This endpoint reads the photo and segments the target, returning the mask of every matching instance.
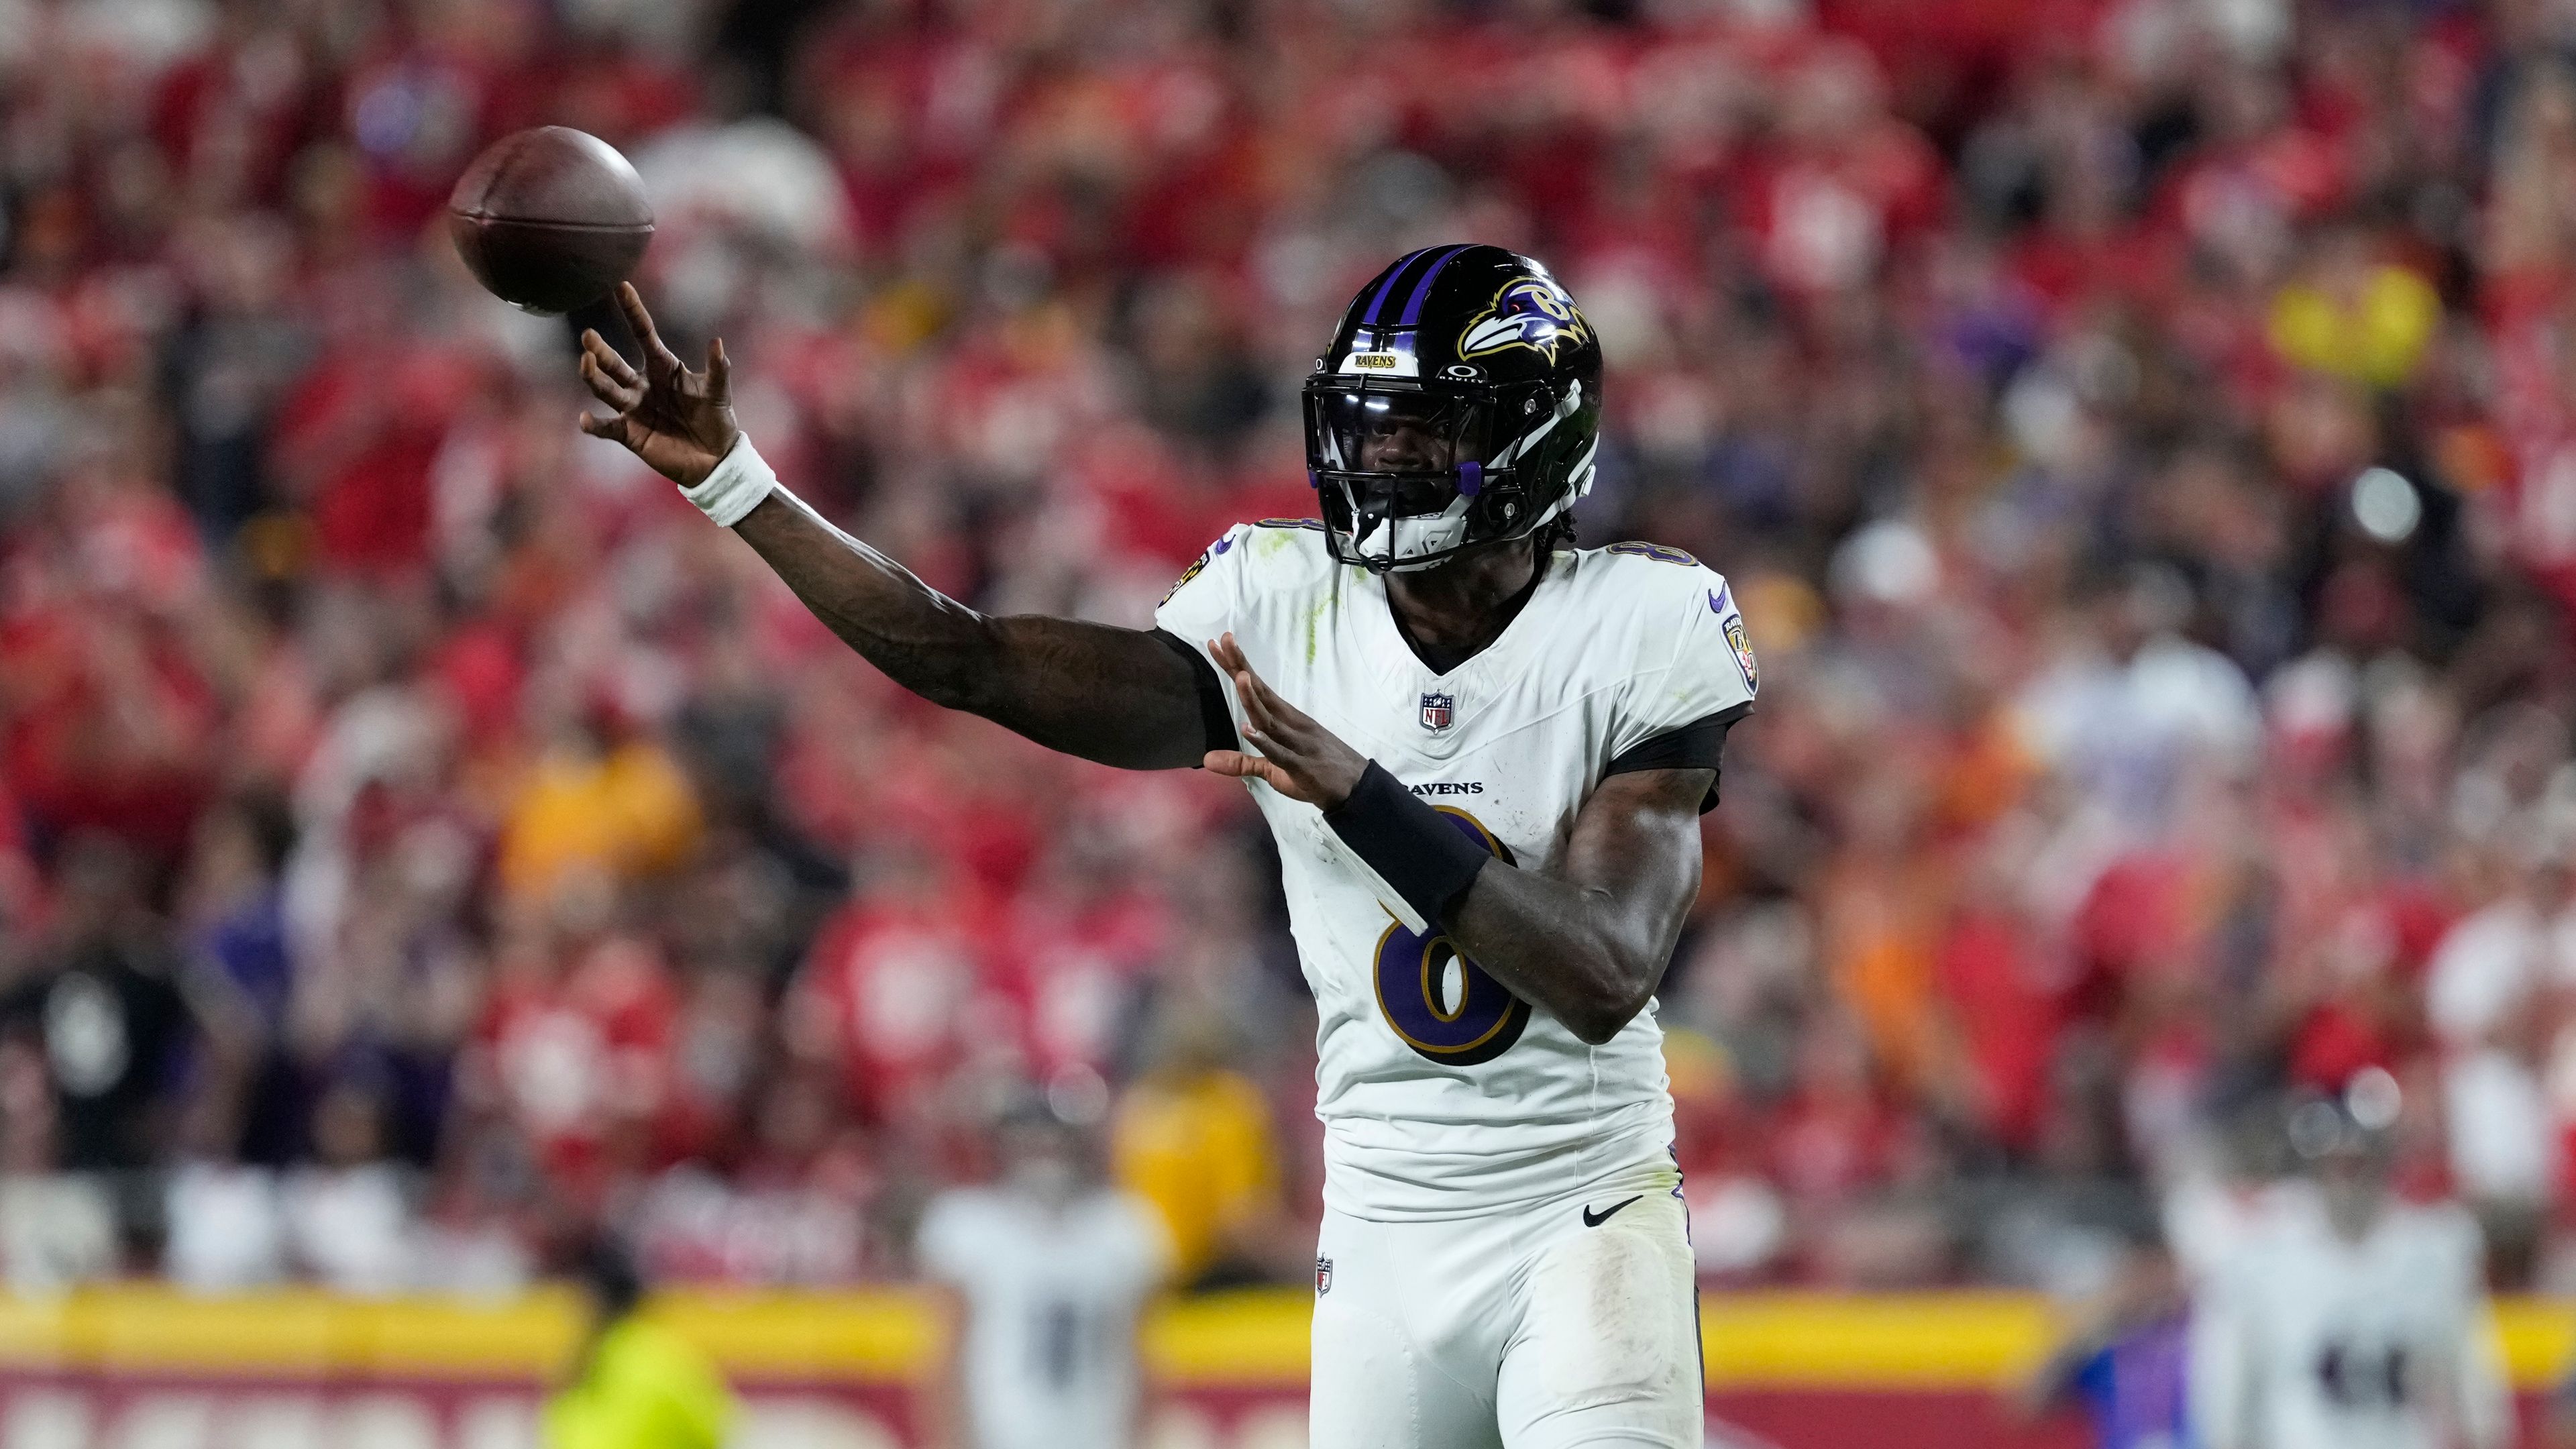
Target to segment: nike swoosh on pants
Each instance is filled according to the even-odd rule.
[[[1582,1210],[1582,1219],[1586,1227],[1596,1227],[1631,1204],[1641,1200],[1642,1193],[1620,1202],[1596,1215],[1588,1206]]]

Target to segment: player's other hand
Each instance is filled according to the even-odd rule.
[[[1228,750],[1208,751],[1202,764],[1213,773],[1241,778],[1258,778],[1280,792],[1328,811],[1344,803],[1367,768],[1368,760],[1277,694],[1254,672],[1230,632],[1208,646],[1216,662],[1232,676],[1248,719],[1242,736],[1259,754]]]
[[[582,333],[580,373],[592,394],[617,412],[606,419],[585,413],[580,424],[584,432],[620,443],[664,476],[686,488],[704,480],[740,435],[730,404],[729,363],[720,338],[709,344],[704,372],[691,372],[661,340],[636,288],[620,282],[615,295],[644,351],[644,370],[640,376],[592,329]]]

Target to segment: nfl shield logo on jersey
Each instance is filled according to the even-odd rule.
[[[1319,1255],[1316,1260],[1315,1267],[1316,1290],[1319,1296],[1330,1293],[1333,1273],[1333,1263],[1331,1257]]]
[[[1420,722],[1427,731],[1440,732],[1448,730],[1454,721],[1455,700],[1452,694],[1444,692],[1428,692],[1420,696]]]

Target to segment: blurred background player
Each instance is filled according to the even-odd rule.
[[[717,1449],[729,1442],[736,1414],[730,1391],[706,1355],[686,1339],[641,1314],[645,1284],[624,1245],[603,1237],[588,1248],[579,1267],[579,1283],[587,1316],[586,1332],[567,1384],[546,1406],[542,1423],[544,1449]]]
[[[998,1127],[998,1176],[990,1186],[954,1189],[931,1202],[916,1245],[920,1268],[939,1299],[947,1325],[945,1356],[923,1408],[929,1443],[939,1449],[1121,1449],[1138,1442],[1145,1401],[1138,1343],[1142,1309],[1169,1275],[1170,1248],[1150,1205],[1105,1183],[1091,1103],[1055,1103],[1034,1093],[1009,1107]]]
[[[2266,1221],[2215,1265],[2194,1304],[2188,1374],[2194,1434],[2203,1449],[2500,1449],[2511,1441],[2513,1425],[2484,1287],[2481,1236],[2464,1209],[2403,1202],[2391,1188],[2392,1132],[2401,1111],[2400,1087],[2384,1069],[2359,1071],[2338,1097],[2308,1096],[2288,1117],[2290,1146],[2318,1183],[2313,1199],[2284,1199]]]

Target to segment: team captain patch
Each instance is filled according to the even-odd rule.
[[[1231,546],[1233,540],[1231,534],[1218,539],[1186,568],[1162,598],[1160,604],[1168,604],[1179,591],[1207,568],[1213,558],[1226,552]]]
[[[1740,613],[1724,618],[1723,631],[1734,652],[1749,688],[1758,689],[1758,672],[1754,654],[1750,647]]]
[[[1181,574],[1160,601],[1167,604],[1180,589],[1205,570],[1210,560],[1210,554],[1204,551]]]

